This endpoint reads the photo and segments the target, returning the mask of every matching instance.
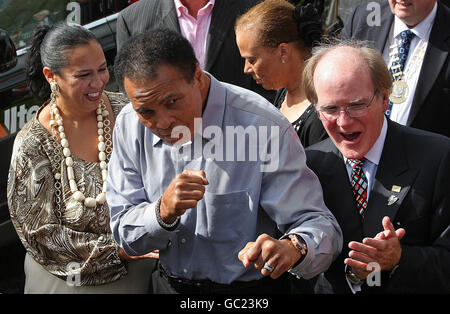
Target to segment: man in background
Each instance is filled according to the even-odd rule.
[[[450,114],[450,8],[435,0],[389,0],[380,5],[381,11],[377,11],[365,4],[358,6],[346,23],[342,36],[345,39],[351,38],[372,41],[377,49],[381,52],[391,73],[393,84],[389,105],[386,114],[390,119],[401,124],[450,136],[450,125],[447,118]]]
[[[141,0],[121,11],[118,16],[116,29],[117,35],[117,50],[119,51],[129,37],[155,28],[168,28],[181,34],[188,39],[193,47],[201,69],[215,76],[218,80],[240,86],[256,92],[272,102],[275,95],[275,91],[266,91],[253,80],[251,76],[243,73],[244,61],[241,57],[236,44],[234,29],[235,18],[260,1],[261,0],[167,0],[163,1],[155,0]]]

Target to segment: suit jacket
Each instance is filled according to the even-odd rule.
[[[407,232],[401,241],[402,253],[399,266],[390,279],[382,272],[381,287],[370,288],[363,285],[363,291],[368,292],[409,293],[450,293],[450,139],[440,135],[411,128],[389,121],[387,135],[369,199],[363,223],[359,215],[342,155],[330,138],[307,148],[306,152],[308,165],[318,176],[323,188],[325,203],[337,219],[343,231],[344,243],[342,252],[325,274],[335,293],[351,293],[344,275],[344,259],[348,257],[349,249],[347,244],[351,241],[361,242],[366,237],[373,237],[382,230],[382,218],[388,215],[396,228],[403,227]],[[389,206],[388,200],[392,194],[398,200]],[[401,187],[400,191],[392,190],[393,185]]]
[[[243,73],[244,67],[244,60],[240,55],[236,42],[234,27],[235,19],[241,14],[261,0],[216,0],[212,13],[211,22],[207,42],[205,66],[205,70],[221,81],[237,85],[254,91],[265,97],[272,103],[275,96],[275,91],[266,91],[253,80],[251,76]],[[140,0],[121,11],[117,19],[116,33],[117,39],[117,50],[119,51],[125,42],[130,36],[142,33],[153,28],[167,28],[181,33],[175,6],[173,0]]]
[[[431,31],[427,49],[414,95],[410,113],[408,118],[407,125],[413,127],[430,131],[450,136],[450,124],[447,119],[450,115],[450,58],[449,54],[450,48],[450,8],[438,2],[437,12],[433,27]],[[387,41],[391,26],[394,20],[394,16],[391,12],[388,1],[385,1],[381,6],[381,19],[380,26],[368,26],[366,18],[368,14],[373,12],[367,10],[365,5],[358,6],[348,20],[342,34],[342,38],[352,38],[372,41],[377,49],[382,52]]]

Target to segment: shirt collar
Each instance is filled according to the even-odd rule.
[[[432,10],[427,17],[418,24],[414,28],[410,29],[417,37],[421,39],[428,40],[431,28],[436,16],[437,8],[437,1]],[[394,28],[393,35],[395,39],[401,32],[409,29],[407,25],[396,16],[395,15],[394,22]]]
[[[217,127],[222,128],[225,108],[226,95],[226,91],[224,86],[216,79],[209,73],[204,71],[210,78],[210,87],[206,105],[202,117],[202,135],[204,138],[211,139],[213,134],[207,134],[207,132],[204,132],[207,127]]]
[[[181,2],[181,0],[174,0],[174,4],[176,8],[177,17],[180,18],[182,14],[189,14],[188,11],[188,10]],[[209,0],[207,4],[202,8],[199,11],[199,12],[203,10],[212,10],[213,6],[214,8],[215,0]]]
[[[196,131],[196,135],[200,135],[205,139],[209,139],[213,138],[213,134],[204,131],[208,126],[222,128],[223,123],[223,119],[225,107],[226,93],[225,87],[216,79],[212,75],[205,71],[203,72],[210,77],[210,84],[209,91],[206,102],[206,106],[203,112],[201,122],[201,134],[200,133],[200,129]],[[157,145],[162,140],[157,136],[153,133],[153,146]],[[211,127],[209,131],[214,131]]]
[[[386,137],[387,131],[387,121],[386,117],[384,117],[383,124],[380,134],[371,149],[366,153],[364,157],[369,161],[374,164],[378,166],[380,160],[384,145]],[[344,159],[345,163],[347,163],[347,159],[345,156]]]

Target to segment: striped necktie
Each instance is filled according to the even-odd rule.
[[[363,163],[367,159],[363,158],[359,160],[357,159],[346,159],[352,169],[351,179],[351,183],[354,196],[356,201],[356,205],[362,220],[364,218],[364,214],[367,207],[367,196],[368,182],[363,170],[362,169]]]

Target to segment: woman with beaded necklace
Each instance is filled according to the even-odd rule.
[[[308,101],[302,87],[301,79],[306,60],[311,56],[312,47],[321,41],[322,33],[322,28],[320,16],[311,4],[296,7],[285,0],[266,0],[253,7],[237,19],[235,25],[236,39],[241,55],[245,60],[244,72],[253,76],[257,84],[261,84],[264,89],[278,91],[273,104],[289,119],[298,135],[303,146],[306,147],[327,138],[328,136],[312,105]]]
[[[146,293],[150,277],[141,274],[150,274],[155,262],[150,256],[130,257],[115,243],[109,225],[109,209],[105,200],[107,172],[107,164],[112,147],[111,137],[115,117],[127,101],[123,95],[104,91],[109,75],[105,57],[101,46],[93,34],[83,27],[60,24],[53,27],[45,26],[39,27],[34,36],[28,59],[28,84],[34,95],[41,99],[51,97],[17,135],[15,140],[8,181],[8,203],[12,222],[27,252],[25,259],[25,293]]]

